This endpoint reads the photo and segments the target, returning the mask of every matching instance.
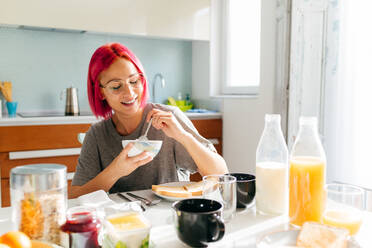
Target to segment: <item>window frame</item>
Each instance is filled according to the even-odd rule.
[[[229,46],[230,41],[229,30],[229,24],[230,20],[229,15],[229,5],[231,0],[211,0],[211,39],[210,43],[211,45],[210,49],[211,65],[211,83],[215,87],[211,87],[211,96],[218,97],[226,97],[233,96],[238,97],[255,96],[259,94],[260,78],[260,73],[261,69],[259,65],[259,71],[258,73],[259,77],[257,85],[237,86],[231,86],[228,80],[229,76],[231,63],[229,62],[230,58],[229,55],[230,51]],[[259,28],[259,35],[258,39],[260,40],[259,49],[261,49],[261,13],[260,13]],[[262,6],[261,0],[255,0],[260,2],[260,11]],[[259,56],[259,64],[261,60]],[[219,63],[215,61],[219,59]]]

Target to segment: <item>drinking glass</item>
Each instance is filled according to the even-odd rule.
[[[358,187],[346,184],[335,183],[331,184],[327,184],[325,187],[326,198],[326,205],[325,210],[322,217],[322,223],[336,227],[347,228],[351,236],[357,233],[362,223],[362,212],[364,209],[364,190]]]
[[[237,205],[236,196],[237,198],[236,191],[236,179],[234,176],[226,175],[209,175],[203,177],[204,186],[203,187],[203,197],[206,199],[210,199],[218,201],[223,205],[223,219],[225,222],[230,221],[233,217],[236,211],[236,203]]]
[[[6,104],[8,112],[9,117],[15,117],[16,115],[16,113],[18,102],[6,102]]]

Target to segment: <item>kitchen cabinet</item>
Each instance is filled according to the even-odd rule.
[[[10,206],[10,187],[9,180],[10,170],[15,166],[39,163],[56,163],[66,165],[68,173],[74,173],[81,146],[77,138],[78,134],[87,132],[91,123],[85,124],[67,124],[45,125],[32,125],[0,126],[0,161],[1,183],[1,201],[2,207]],[[201,135],[211,141],[215,146],[217,151],[222,155],[222,119],[197,119],[191,120]],[[201,180],[200,174],[196,173],[189,179],[196,181]],[[68,178],[68,186],[70,186],[72,178]]]
[[[91,124],[71,124],[67,125],[43,125],[21,126],[0,126],[0,161],[1,183],[1,199],[2,207],[10,206],[9,178],[10,170],[15,166],[39,163],[56,163],[66,165],[68,173],[74,172],[79,154],[79,149],[81,146],[77,139],[78,133],[87,132]]]
[[[222,154],[222,119],[201,119],[197,120],[192,120],[193,123],[196,128],[201,135],[205,138],[210,140],[214,145],[217,151],[221,156]],[[190,176],[190,181],[200,181],[202,178],[200,174],[199,173],[195,173]]]
[[[81,31],[101,32],[144,36],[198,40],[209,40],[209,20],[210,0],[111,0],[107,1],[95,0],[82,0],[76,1],[72,0],[60,1],[39,0],[29,1],[22,1],[2,0],[0,4],[0,23],[10,25],[22,25],[28,27],[37,27],[63,29]]]
[[[202,136],[205,138],[210,140],[214,145],[218,153],[222,155],[222,119],[201,119],[197,120],[192,120],[193,123],[196,128],[200,134]]]

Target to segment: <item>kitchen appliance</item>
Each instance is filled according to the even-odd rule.
[[[80,111],[79,110],[78,96],[77,92],[77,88],[71,87],[66,89],[61,92],[61,98],[62,100],[63,93],[66,92],[66,98],[65,111],[65,115],[79,115]]]

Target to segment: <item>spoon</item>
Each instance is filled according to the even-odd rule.
[[[137,139],[139,141],[146,141],[148,140],[147,135],[148,132],[151,126],[152,122],[152,118],[151,118],[148,125],[146,130],[144,134]]]

